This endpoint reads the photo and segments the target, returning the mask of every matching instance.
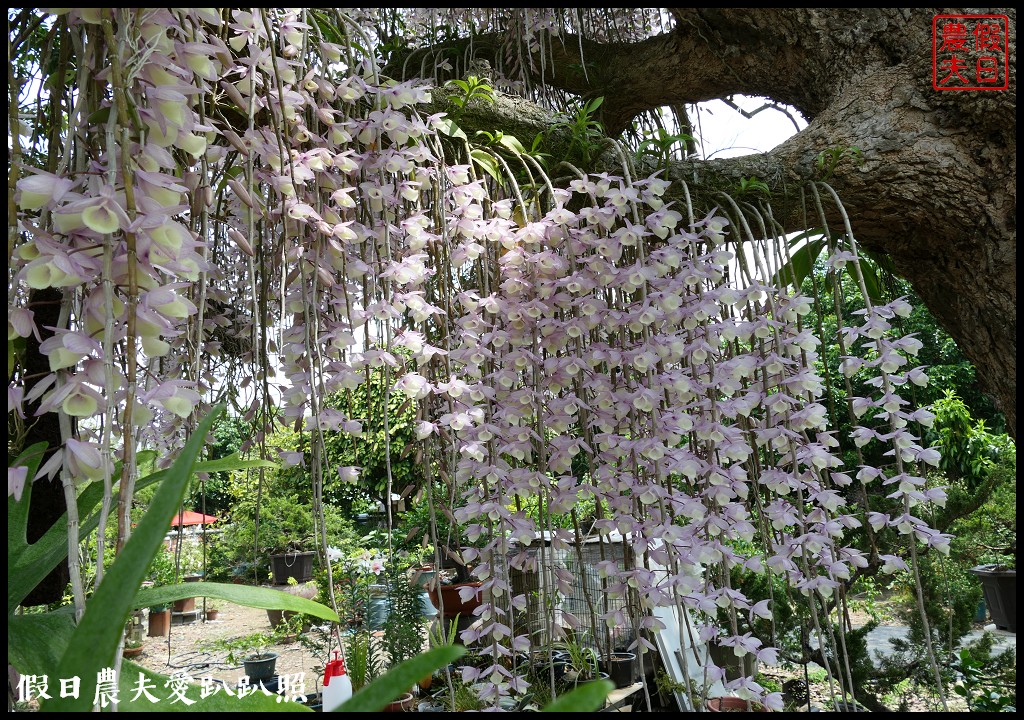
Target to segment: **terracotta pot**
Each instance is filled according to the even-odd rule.
[[[174,601],[172,608],[174,612],[178,613],[193,612],[195,609],[195,597]]]
[[[482,603],[478,594],[465,602],[461,600],[460,589],[467,587],[480,588],[483,582],[473,582],[448,585],[440,585],[435,588],[428,588],[428,594],[432,603],[439,611],[443,611],[445,617],[451,618],[458,614],[466,617]]]
[[[164,637],[168,635],[170,626],[171,611],[168,609],[159,612],[150,611],[148,625],[148,636],[153,637]]]
[[[216,620],[219,615],[219,610],[215,610],[211,609],[206,611],[206,615],[205,616],[208,621]]]
[[[414,695],[410,692],[403,695],[383,708],[383,712],[410,712],[414,710],[416,705],[416,701]]]
[[[748,710],[748,700],[737,697],[708,698],[706,706],[709,712],[745,712],[749,711],[758,712],[770,712],[765,706],[757,702],[750,701]]]
[[[133,658],[137,657],[142,654],[144,647],[140,645],[136,647],[124,647],[122,651],[122,656],[125,658]]]

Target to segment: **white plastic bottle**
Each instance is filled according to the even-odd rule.
[[[345,672],[344,661],[338,657],[338,651],[335,651],[335,659],[329,662],[325,669],[325,675],[323,683],[322,702],[323,712],[329,712],[334,711],[344,702],[351,697],[353,693],[351,680]]]

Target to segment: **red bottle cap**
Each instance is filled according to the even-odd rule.
[[[338,651],[334,651],[335,659],[327,663],[325,670],[324,686],[330,685],[330,678],[332,677],[345,675],[344,661],[338,656]]]

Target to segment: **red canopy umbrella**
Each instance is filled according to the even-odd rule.
[[[172,519],[171,526],[183,526],[211,524],[217,521],[217,517],[204,514],[192,511],[185,511],[184,513],[180,513]]]

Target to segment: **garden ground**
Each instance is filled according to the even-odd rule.
[[[218,601],[219,615],[217,620],[172,626],[169,638],[145,637],[143,654],[135,661],[146,668],[168,675],[183,673],[199,683],[203,678],[214,678],[234,687],[244,673],[243,668],[231,665],[224,650],[211,649],[209,645],[216,640],[269,631],[270,625],[266,611]],[[322,679],[322,663],[299,641],[275,645],[274,650],[278,652],[277,671],[279,675],[290,675],[304,683],[306,692],[316,692]],[[889,649],[888,638],[903,636],[908,631],[895,620],[894,602],[882,600],[876,608],[882,619],[882,624],[868,635],[868,644],[872,655]],[[828,708],[828,685],[820,670],[811,672],[811,705],[818,709]],[[1015,633],[994,630],[994,626],[977,623],[967,641],[975,639],[986,629],[993,630],[997,640],[997,650],[1016,646]],[[911,697],[906,699],[910,711],[932,711],[937,710],[928,698]],[[766,667],[766,676],[779,682],[801,677],[799,673]],[[951,710],[965,710],[962,700],[951,693],[948,699]],[[853,623],[860,626],[870,618],[862,610],[853,613]],[[196,608],[202,608],[199,599]]]

